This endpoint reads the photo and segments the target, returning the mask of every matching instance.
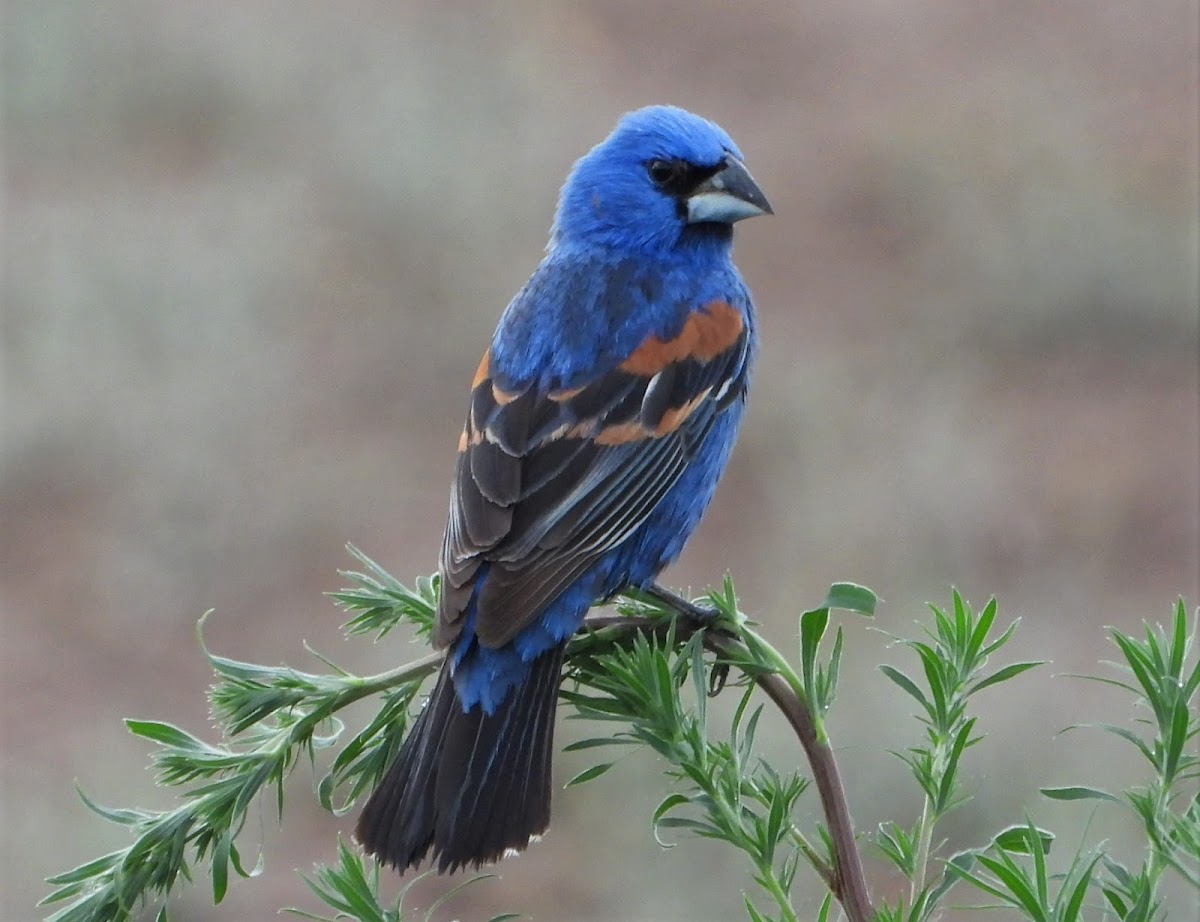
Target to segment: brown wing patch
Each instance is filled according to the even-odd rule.
[[[623,372],[642,376],[653,376],[670,364],[690,358],[705,362],[714,358],[732,347],[740,336],[744,326],[741,314],[727,302],[713,301],[689,315],[679,334],[666,342],[651,334],[618,368]]]
[[[678,429],[687,419],[710,395],[712,388],[709,387],[680,407],[668,409],[663,415],[653,433],[658,437],[662,437]]]
[[[582,386],[550,392],[548,396],[553,401],[557,403],[561,403],[569,401],[583,392],[584,387]]]
[[[511,392],[503,390],[493,382],[491,389],[493,399],[498,406],[505,406],[520,397],[523,392]]]
[[[583,385],[541,392],[532,384],[514,393],[496,385],[490,370],[490,351],[481,358],[473,383],[467,422],[459,442],[459,456],[441,562],[443,589],[434,634],[436,644],[450,644],[459,634],[472,596],[476,601],[475,633],[485,647],[507,643],[543,612],[548,604],[601,556],[631,535],[675,482],[725,404],[721,399],[737,393],[749,334],[741,314],[728,303],[714,300],[685,318],[677,335],[665,341],[651,335],[619,366]]]
[[[649,434],[637,420],[633,422],[611,424],[600,429],[595,433],[594,440],[596,444],[607,446],[625,444],[646,438]]]

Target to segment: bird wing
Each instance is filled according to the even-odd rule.
[[[678,479],[720,412],[744,393],[749,337],[742,313],[726,302],[716,300],[689,314],[679,333],[667,341],[650,334],[615,368],[579,388],[507,391],[494,382],[486,352],[473,382],[470,409],[460,441],[449,516],[441,554],[442,587],[434,635],[435,645],[446,646],[459,635],[481,565],[489,567],[476,597],[474,633],[487,648],[504,645],[538,617],[557,596],[607,552],[628,538],[646,519]]]

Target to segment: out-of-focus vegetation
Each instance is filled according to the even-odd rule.
[[[13,3],[3,12],[4,370],[0,558],[4,826],[0,917],[28,918],[45,876],[116,845],[121,833],[90,822],[70,791],[77,777],[101,803],[149,797],[142,746],[113,742],[118,718],[166,714],[201,733],[206,669],[194,654],[194,619],[208,607],[212,647],[256,661],[296,660],[302,639],[337,650],[338,615],[320,604],[350,539],[397,572],[424,572],[435,562],[467,382],[502,306],[536,264],[565,170],[626,108],[674,101],[716,119],[736,137],[778,214],[739,233],[738,260],[759,301],[764,346],[742,443],[709,517],[667,582],[696,585],[731,568],[750,611],[775,611],[846,575],[871,584],[886,600],[876,620],[907,619],[951,582],[998,597],[1023,621],[1014,656],[1059,650],[1054,666],[1013,688],[976,762],[991,796],[951,815],[939,830],[964,847],[1036,799],[1036,786],[1082,776],[1101,759],[1116,788],[1138,777],[1103,741],[1049,735],[1082,717],[1104,689],[1051,679],[1052,672],[1090,672],[1105,652],[1103,624],[1134,632],[1142,615],[1197,592],[1197,15],[1194,3],[977,3],[949,9],[915,2],[526,4],[187,2]],[[657,767],[643,757],[558,797],[552,837],[452,906],[466,918],[475,899],[572,920],[728,918],[739,912],[744,870],[717,847],[666,851],[607,822],[615,803],[647,816],[658,800]],[[898,725],[908,706],[871,674],[875,663],[847,659],[843,685],[877,692],[839,701],[834,730],[860,828],[895,816],[905,768],[881,753],[906,744]],[[260,918],[298,899],[293,868],[334,861],[337,823],[316,809],[291,814],[286,838],[263,818],[271,861],[259,883],[230,893],[226,917]],[[414,657],[404,638],[389,635],[355,671],[380,671]],[[1033,712],[1048,739],[1033,751],[1013,745]],[[758,740],[790,753],[787,735],[764,720]],[[793,642],[794,616],[771,635],[782,649]],[[563,782],[585,765],[570,754],[559,758]],[[1119,843],[1136,830],[1116,823],[1104,831]],[[202,899],[188,916],[210,918]]]

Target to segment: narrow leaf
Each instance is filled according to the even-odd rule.
[[[801,662],[807,684],[808,677],[815,671],[814,667],[816,652],[829,621],[829,608],[819,608],[805,612],[800,618],[801,634]]]
[[[607,746],[624,745],[638,745],[638,741],[622,736],[615,736],[611,737],[589,738],[575,741],[563,747],[561,751],[566,752],[579,751]]]
[[[607,762],[595,765],[579,773],[569,780],[564,787],[570,787],[585,783],[599,777],[612,768],[615,762]]]
[[[896,668],[887,664],[883,664],[878,667],[887,677],[916,700],[927,712],[931,711],[930,705],[920,688],[907,675]]]
[[[213,749],[207,743],[171,724],[157,721],[126,719],[125,724],[132,734],[166,746],[195,751],[207,751]]]
[[[47,883],[57,886],[72,884],[90,880],[100,876],[114,867],[124,855],[125,851],[115,851],[80,865],[72,869],[46,879]]]
[[[1050,799],[1062,801],[1087,800],[1100,800],[1121,804],[1122,800],[1108,792],[1101,789],[1078,785],[1074,786],[1045,787],[1040,789],[1040,793]]]
[[[104,818],[121,825],[132,825],[148,818],[149,814],[142,810],[104,807],[91,800],[84,790],[76,784],[75,789],[78,796],[89,810]]]
[[[213,850],[211,858],[211,872],[213,899],[213,904],[220,904],[226,895],[228,883],[229,858],[231,845],[230,833],[228,831],[218,838]]]
[[[974,684],[967,690],[966,695],[972,695],[986,688],[1006,681],[1028,670],[1044,664],[1044,661],[1026,661],[1012,664],[1002,668]]]
[[[1079,919],[1083,903],[1088,889],[1092,882],[1092,876],[1095,866],[1102,856],[1098,854],[1093,856],[1083,870],[1070,895],[1061,918],[1061,922],[1075,922]]]

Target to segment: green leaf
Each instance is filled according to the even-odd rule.
[[[575,741],[562,747],[562,752],[571,752],[610,746],[625,745],[639,745],[638,741],[619,735],[611,737],[588,738]]]
[[[1169,648],[1168,676],[1177,683],[1182,679],[1183,671],[1184,656],[1187,645],[1186,618],[1183,606],[1179,605],[1176,609],[1173,621],[1173,629],[1172,638]]]
[[[231,843],[230,833],[226,832],[218,838],[213,850],[211,858],[211,873],[213,897],[214,904],[220,904],[227,893],[229,860]]]
[[[962,876],[968,874],[972,869],[978,857],[978,850],[971,849],[956,853],[946,860],[946,869],[956,876]]]
[[[1034,854],[1036,850],[1040,850],[1044,853],[1048,853],[1055,837],[1050,831],[1026,825],[1014,825],[1006,828],[993,837],[993,844],[1007,852],[1015,854]]]
[[[1005,898],[1024,908],[1029,917],[1037,922],[1043,922],[1047,918],[1043,904],[1038,901],[1031,881],[1025,873],[1001,852],[1001,858],[998,860],[986,855],[978,855],[979,863],[992,873],[1007,891]]]
[[[1125,740],[1135,746],[1151,764],[1156,764],[1156,759],[1154,754],[1144,741],[1137,734],[1125,727],[1104,723],[1090,723],[1077,726],[1104,730]],[[1075,727],[1070,727],[1066,729],[1075,729]]]
[[[751,922],[770,922],[770,920],[763,916],[751,901],[749,896],[743,892],[743,899],[744,907]]]
[[[689,829],[702,835],[710,835],[719,834],[719,830],[712,824],[686,817],[672,817],[668,816],[659,820],[657,825],[661,828],[678,828]]]
[[[895,822],[888,821],[879,825],[877,832],[877,845],[907,879],[914,876],[914,844],[912,836]]]
[[[230,860],[237,873],[244,879],[248,879],[257,877],[261,875],[265,867],[265,858],[264,853],[260,849],[255,866],[248,870],[246,870],[242,862],[240,854],[235,844],[231,842],[230,847]]]
[[[656,841],[662,848],[674,848],[675,844],[663,840],[658,833],[666,815],[673,809],[679,806],[690,803],[689,798],[677,792],[669,795],[662,800],[653,814],[652,825]]]
[[[1045,787],[1040,789],[1040,793],[1050,799],[1062,801],[1087,800],[1099,800],[1122,804],[1123,800],[1102,789],[1076,785],[1074,786]]]
[[[887,677],[916,700],[927,712],[931,712],[931,706],[920,688],[904,673],[892,666],[883,664],[878,667]]]
[[[211,666],[218,675],[241,683],[262,685],[270,688],[277,683],[288,680],[293,671],[286,667],[269,666],[241,661],[207,652],[206,656]]]
[[[958,880],[959,876],[955,870],[960,869],[969,871],[974,862],[974,854],[968,852],[966,859],[961,852],[947,861],[939,882],[935,886],[929,887],[921,894],[922,906],[920,915],[914,914],[914,919],[926,919],[938,906],[945,895]],[[961,863],[957,865],[953,864],[957,859]]]
[[[1096,853],[1090,860],[1082,871],[1071,892],[1060,918],[1060,922],[1075,922],[1080,918],[1080,914],[1087,891],[1092,882],[1092,876],[1095,866],[1102,856]]]
[[[1012,664],[1002,668],[968,688],[964,695],[970,696],[990,686],[998,684],[1011,679],[1024,672],[1043,664],[1045,661],[1027,661]]]
[[[333,796],[336,786],[333,769],[323,775],[318,782],[316,788],[316,792],[319,804],[324,809],[338,816],[338,808],[333,802]]]
[[[1158,707],[1157,693],[1158,688],[1154,678],[1154,668],[1150,659],[1136,641],[1121,632],[1113,630],[1111,636],[1114,642],[1121,650],[1141,687],[1142,692],[1157,713]]]
[[[146,819],[153,815],[143,810],[108,808],[94,802],[77,783],[75,789],[77,794],[86,807],[92,812],[112,822],[122,825],[131,826]]]
[[[955,779],[963,752],[969,743],[971,731],[976,721],[974,717],[961,724],[955,735],[946,756],[946,766],[939,785],[935,805],[936,811],[938,815],[945,813],[949,809],[954,789]]]
[[[1049,846],[1043,839],[1043,833],[1035,827],[1030,820],[1027,824],[1027,839],[1032,857],[1034,862],[1035,878],[1039,903],[1043,906],[1048,906],[1048,884],[1045,860],[1046,852]]]
[[[83,882],[99,877],[116,866],[124,853],[120,851],[114,851],[84,863],[68,871],[46,878],[46,882],[52,885],[60,886]],[[37,905],[56,901],[48,898]]]
[[[807,673],[808,666],[815,661],[815,655],[829,620],[829,608],[818,608],[803,613],[800,620],[801,632],[801,657]]]
[[[829,661],[829,670],[821,690],[822,699],[820,703],[823,711],[827,710],[833,702],[837,687],[840,673],[840,666],[843,654],[844,636],[840,625],[836,631],[834,644]]]
[[[930,690],[933,707],[931,716],[938,730],[946,733],[949,729],[949,694],[951,690],[946,688],[943,675],[944,662],[934,649],[923,643],[912,643],[911,645],[919,655]]]
[[[1186,743],[1189,737],[1188,733],[1190,717],[1187,705],[1179,699],[1171,709],[1171,720],[1169,726],[1165,728],[1164,741],[1165,755],[1162,768],[1163,780],[1168,786],[1174,781]]]
[[[1015,632],[1021,620],[1016,618],[1000,635],[997,639],[988,644],[978,652],[980,658],[989,656],[994,652],[1007,644]]]
[[[581,772],[568,781],[564,787],[570,787],[582,784],[598,778],[612,768],[615,762],[607,762],[595,765]]]
[[[986,638],[991,629],[998,610],[998,606],[996,601],[993,597],[985,606],[983,610],[979,615],[974,630],[967,641],[967,645],[972,658],[987,654],[982,653]],[[956,598],[956,610],[962,600]],[[964,630],[966,626],[966,620],[964,617]]]
[[[817,707],[816,694],[816,652],[829,621],[829,608],[820,608],[805,612],[800,618],[801,644],[801,665],[805,696],[810,709]]]
[[[864,586],[850,582],[839,582],[831,585],[822,607],[828,609],[838,609],[870,617],[874,616],[878,602],[878,598],[872,590]]]
[[[679,806],[690,803],[690,798],[680,793],[676,792],[670,794],[661,801],[654,813],[652,819],[653,824],[657,825],[668,812]]]
[[[132,734],[169,747],[194,751],[212,751],[213,747],[196,737],[169,723],[146,720],[125,719],[125,724]]]
[[[1181,682],[1181,694],[1185,701],[1190,701],[1200,684],[1200,659],[1198,659],[1188,677]],[[1187,615],[1184,599],[1180,597],[1177,602],[1175,614],[1176,619],[1185,620]],[[1197,617],[1200,621],[1200,608],[1197,608]],[[1185,647],[1190,645],[1186,640]]]

